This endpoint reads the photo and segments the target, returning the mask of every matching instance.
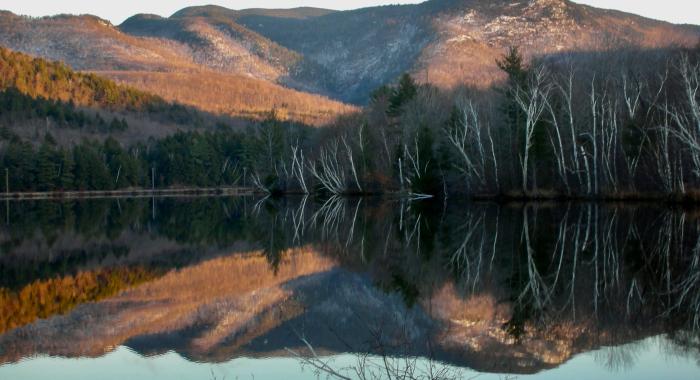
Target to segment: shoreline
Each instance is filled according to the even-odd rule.
[[[312,196],[321,196],[323,193],[312,193],[308,194],[292,191],[271,195],[252,187],[224,187],[202,188],[193,187],[189,188],[137,189],[68,191],[32,192],[20,192],[0,193],[0,200],[47,200],[80,199],[131,198],[206,196],[252,196],[257,195],[279,197]],[[604,195],[569,195],[558,193],[545,193],[534,194],[510,193],[486,194],[460,194],[448,195],[446,199],[458,199],[463,201],[486,202],[493,202],[502,204],[513,203],[547,202],[640,203],[652,203],[674,205],[700,205],[700,193],[675,194],[643,193],[612,194]],[[351,192],[334,196],[342,198],[379,198],[394,199],[400,198],[420,200],[436,199],[444,200],[446,195],[442,194],[432,197],[415,197],[410,194],[391,192],[371,192],[367,193]]]
[[[253,195],[257,193],[254,188],[242,187],[219,187],[215,188],[182,188],[160,189],[133,189],[111,190],[62,191],[40,192],[13,192],[0,194],[0,200],[49,200],[72,199],[126,198],[165,197],[190,196],[244,196]]]

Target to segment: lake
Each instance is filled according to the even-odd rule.
[[[507,203],[361,198],[288,197],[284,198],[210,197],[1,202],[0,207],[0,379],[279,379],[522,379],[700,379],[700,210],[646,203]]]

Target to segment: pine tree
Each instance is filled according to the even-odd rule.
[[[390,87],[386,85],[382,85],[373,91],[370,95],[370,99],[372,103],[373,104],[390,98],[393,92],[391,88]]]
[[[528,73],[527,68],[524,63],[524,59],[518,47],[513,46],[509,49],[508,53],[504,55],[499,59],[496,60],[497,66],[508,75],[509,82],[510,86],[517,85],[521,86],[525,85]]]
[[[193,183],[199,186],[209,186],[214,184],[213,182],[218,179],[217,164],[217,155],[212,145],[206,135],[196,135],[194,140],[192,141],[191,152],[192,159],[196,166],[198,175]]]
[[[62,149],[60,153],[61,159],[61,165],[60,188],[65,190],[74,189],[74,173],[75,167],[74,162],[73,155],[72,151]]]
[[[389,111],[390,116],[399,116],[403,106],[414,98],[417,94],[418,89],[416,84],[412,77],[407,73],[402,75],[397,88],[394,91],[390,99],[388,113]]]
[[[113,187],[108,169],[104,162],[100,151],[96,148],[94,143],[87,141],[82,143],[75,148],[75,179],[76,185],[79,189],[92,190],[107,190]]]
[[[517,129],[524,117],[523,112],[517,104],[515,100],[513,92],[526,90],[527,83],[528,69],[523,62],[523,57],[517,47],[511,47],[508,53],[504,55],[501,59],[497,59],[496,62],[499,68],[508,75],[508,83],[506,87],[501,90],[507,100],[503,106],[504,112],[512,129]]]
[[[121,124],[119,120],[115,117],[115,119],[114,117],[109,125],[109,130],[110,132],[117,131],[121,130]]]
[[[54,191],[58,177],[58,171],[55,162],[55,153],[53,147],[49,141],[44,141],[39,150],[37,158],[37,165],[36,188],[41,191]]]
[[[35,188],[36,169],[35,152],[30,143],[13,140],[10,144],[6,153],[6,166],[10,172],[10,188],[16,191],[29,191]]]
[[[521,141],[526,117],[523,111],[515,99],[515,91],[522,91],[526,90],[528,70],[524,63],[524,59],[517,47],[511,47],[507,54],[496,60],[498,66],[508,77],[508,81],[505,87],[498,89],[503,97],[503,101],[500,106],[507,125],[512,137],[510,149],[514,152],[519,152],[522,145]]]

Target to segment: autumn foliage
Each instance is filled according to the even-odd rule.
[[[119,268],[115,269],[102,269],[77,273],[76,275],[46,280],[39,280],[26,286],[17,292],[0,287],[0,333],[32,322],[38,319],[66,313],[82,303],[96,301],[116,294],[129,287],[154,278],[154,273],[140,268]]]

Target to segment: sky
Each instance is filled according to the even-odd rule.
[[[106,1],[88,0],[0,0],[0,9],[11,11],[18,14],[34,16],[43,16],[63,13],[78,14],[89,13],[111,21],[114,25],[119,24],[127,18],[138,13],[150,13],[167,16],[187,6],[214,4],[233,9],[258,8],[287,8],[307,6],[336,9],[353,9],[376,5],[418,3],[422,0],[320,0],[161,0],[110,0]],[[638,14],[648,17],[678,23],[700,24],[700,0],[576,0],[576,2],[587,4],[602,8],[615,9]]]

